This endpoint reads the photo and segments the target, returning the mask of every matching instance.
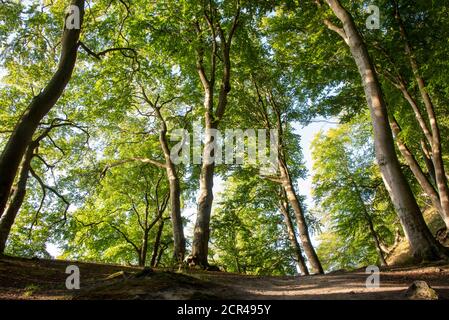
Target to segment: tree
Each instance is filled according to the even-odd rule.
[[[384,86],[393,88],[386,96],[386,100],[396,112],[396,116],[392,116],[390,121],[397,140],[398,147],[424,191],[429,197],[447,225],[448,197],[448,190],[443,159],[443,149],[440,124],[442,116],[439,112],[438,101],[439,95],[437,91],[430,88],[425,77],[432,80],[432,76],[429,72],[424,75],[423,67],[419,61],[427,62],[429,58],[428,54],[420,54],[413,42],[418,43],[418,46],[427,47],[427,43],[423,43],[422,34],[440,27],[445,22],[432,12],[442,10],[432,6],[422,5],[411,8],[405,4],[401,5],[396,1],[385,1],[384,5],[386,13],[385,23],[391,30],[388,37],[370,39],[372,50],[378,56],[376,66],[385,81]],[[407,129],[411,123],[420,129],[413,134],[413,139],[417,139],[420,143],[417,147],[405,137],[400,124]],[[418,16],[435,16],[437,21],[430,22],[426,17],[423,24]],[[442,50],[440,43],[437,40],[432,49],[433,53]],[[412,113],[415,119],[407,119],[402,115]],[[407,23],[402,16],[401,11],[406,15]],[[404,51],[403,55],[392,54]],[[408,108],[403,107],[404,101],[408,106]],[[420,157],[424,160],[421,165]]]
[[[74,213],[74,219],[71,225],[71,236],[64,255],[68,257],[75,257],[79,259],[91,259],[103,261],[119,261],[129,263],[136,263],[140,266],[146,266],[149,258],[152,265],[156,264],[160,250],[162,249],[161,242],[167,243],[167,235],[164,231],[165,211],[169,201],[169,193],[164,173],[150,165],[145,165],[133,163],[110,170],[114,173],[104,178],[102,186],[99,186],[97,192],[87,201],[85,206]],[[69,250],[78,246],[79,250]],[[169,243],[171,243],[171,236],[168,235]],[[153,243],[150,243],[151,239],[155,239]],[[126,184],[126,189],[122,188]]]
[[[322,267],[311,241],[309,233],[309,229],[306,222],[303,208],[296,192],[292,176],[287,162],[289,155],[286,146],[284,130],[288,128],[288,112],[282,104],[282,100],[280,101],[273,95],[273,91],[269,89],[261,90],[257,89],[258,99],[260,105],[260,111],[264,116],[266,128],[275,128],[278,138],[277,145],[279,154],[277,159],[278,165],[279,175],[265,177],[281,185],[290,204],[294,211],[300,239],[305,253],[312,266],[313,271],[318,274],[323,273]]]
[[[78,9],[78,13],[73,16],[77,20],[75,27],[67,24],[71,23],[71,16],[67,14],[64,21],[64,25],[63,34],[61,42],[62,46],[58,68],[51,79],[42,92],[35,96],[25,112],[16,125],[0,157],[0,217],[1,217],[7,204],[15,177],[21,161],[31,140],[39,124],[45,116],[54,106],[62,94],[66,86],[70,79],[75,66],[79,44],[79,40],[84,14],[84,0],[72,0],[70,4]]]
[[[284,222],[287,229],[288,236],[290,241],[290,245],[294,253],[297,266],[300,271],[302,275],[309,275],[309,271],[303,256],[302,251],[297,239],[292,217],[290,211],[290,207],[286,198],[285,192],[281,191],[279,205],[280,210],[284,218]]]
[[[401,170],[395,151],[391,128],[388,121],[388,115],[383,93],[373,64],[365,44],[358,31],[352,17],[347,10],[342,7],[339,1],[325,0],[336,16],[343,24],[343,28],[338,27],[325,19],[326,26],[341,36],[349,47],[359,70],[362,80],[373,124],[377,161],[380,167],[383,179],[404,229],[405,234],[410,244],[413,255],[417,260],[433,260],[447,257],[447,252],[433,237],[425,223],[410,187]]]
[[[210,260],[216,264],[224,267],[226,271],[260,275],[282,275],[295,273],[295,253],[289,242],[288,237],[282,225],[282,216],[279,212],[278,204],[272,196],[278,187],[274,184],[260,179],[249,171],[242,171],[226,179],[226,191],[218,196],[218,206],[211,222],[213,232],[211,239],[211,253]]]
[[[390,252],[388,248],[392,243],[396,223],[396,216],[380,176],[375,160],[368,117],[357,117],[349,123],[340,125],[337,129],[331,129],[326,133],[320,132],[316,137],[312,145],[314,162],[313,193],[318,210],[322,211],[325,221],[329,228],[322,237],[324,241],[317,250],[322,253],[328,268],[336,268],[357,267],[365,262],[376,263],[382,266],[387,266],[386,255]],[[337,247],[337,254],[331,251]]]
[[[225,32],[225,17],[220,16],[217,5],[210,2],[208,6],[203,8],[204,13],[200,20],[195,20],[195,30],[199,43],[197,50],[196,65],[204,92],[205,145],[203,151],[200,179],[197,216],[195,226],[191,257],[192,263],[202,266],[207,266],[208,249],[210,233],[210,220],[213,198],[213,181],[215,164],[214,153],[216,142],[212,130],[217,129],[226,109],[228,96],[231,89],[231,47],[235,33],[240,22],[240,2],[236,0],[235,12],[232,16],[232,21]],[[222,63],[222,72],[220,78],[221,83],[218,92],[218,102],[213,101],[216,91],[215,85],[217,77],[217,56]],[[209,74],[205,70],[204,56],[206,51],[210,51]],[[203,37],[206,31],[212,43],[210,47]]]
[[[4,214],[0,219],[0,255],[4,252],[9,235],[12,227],[25,199],[28,179],[30,174],[38,181],[42,188],[43,192],[43,196],[39,210],[39,211],[46,196],[45,190],[52,192],[65,202],[67,211],[69,204],[66,199],[53,188],[46,185],[41,178],[32,167],[32,160],[36,157],[45,165],[50,168],[51,168],[40,154],[38,150],[43,139],[49,139],[54,142],[49,135],[52,130],[66,126],[73,126],[83,129],[69,121],[61,121],[61,119],[56,119],[50,123],[36,139],[32,141],[26,151],[19,170],[19,176],[10,200]]]

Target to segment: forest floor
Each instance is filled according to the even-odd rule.
[[[404,291],[416,280],[424,280],[436,291],[441,299],[449,299],[449,264],[438,264],[390,268],[380,271],[380,288],[366,288],[367,275],[364,269],[350,272],[341,271],[317,276],[286,277],[266,276],[251,276],[221,272],[185,271],[181,273],[158,269],[146,274],[139,274],[139,268],[102,264],[86,263],[57,260],[29,259],[5,257],[0,259],[0,299],[162,299],[405,299]],[[65,273],[67,265],[77,265],[80,271],[80,290],[67,290],[64,283],[69,275]]]

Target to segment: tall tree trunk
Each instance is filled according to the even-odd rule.
[[[366,46],[358,31],[351,15],[343,8],[338,0],[326,0],[333,12],[343,24],[343,29],[336,26],[326,20],[327,26],[339,34],[345,41],[349,47],[360,73],[368,105],[370,109],[374,132],[376,158],[385,184],[397,212],[407,238],[410,244],[411,251],[416,260],[435,260],[448,257],[448,251],[434,239],[425,222],[409,185],[402,171],[395,151],[393,138],[388,119],[387,111],[382,90]]]
[[[386,266],[388,265],[385,259],[384,254],[382,250],[380,241],[378,235],[375,230],[374,227],[371,217],[368,215],[367,214],[366,218],[369,227],[370,233],[373,239],[375,246],[376,251],[378,255],[379,261],[381,266]]]
[[[183,227],[183,223],[181,213],[181,208],[180,197],[181,193],[179,179],[175,170],[173,166],[171,166],[166,170],[169,175],[170,201],[171,212],[170,211],[173,230],[174,252],[174,258],[178,264],[183,262],[185,255],[186,248],[186,244]]]
[[[156,262],[160,245],[162,235],[165,222],[165,219],[161,219],[156,236],[153,248],[152,256],[151,261],[151,266],[154,267],[156,266]]]
[[[6,242],[9,236],[10,232],[15,220],[24,200],[26,194],[26,190],[27,182],[29,177],[29,173],[31,162],[34,152],[34,148],[30,145],[27,149],[24,157],[22,161],[17,184],[9,203],[6,208],[4,215],[0,219],[0,254],[3,254],[6,246]]]
[[[213,182],[215,166],[215,160],[213,160],[215,148],[217,142],[210,131],[217,128],[224,115],[227,104],[227,98],[231,88],[230,82],[231,76],[231,65],[230,54],[232,41],[239,22],[240,10],[240,4],[237,0],[237,9],[227,36],[220,24],[219,18],[216,22],[216,16],[217,8],[212,8],[212,3],[210,1],[209,14],[205,8],[205,15],[204,17],[207,22],[212,40],[212,44],[210,54],[210,74],[207,76],[204,64],[204,48],[197,49],[197,56],[196,67],[204,92],[205,124],[205,145],[203,151],[202,165],[200,177],[200,186],[197,211],[197,217],[194,230],[194,235],[190,260],[192,264],[204,267],[208,267],[208,247],[210,232],[210,219],[213,200]],[[214,94],[217,72],[217,56],[219,55],[218,46],[221,47],[222,74],[217,106],[214,109]],[[197,22],[196,29],[198,37],[203,41],[203,32]]]
[[[382,244],[374,227],[372,219],[366,206],[362,196],[362,192],[359,187],[359,186],[354,180],[351,174],[348,169],[348,175],[347,179],[349,179],[352,183],[352,185],[357,195],[362,212],[366,221],[367,222],[371,237],[372,237],[379,260],[381,266],[387,266],[387,263],[385,259],[384,254],[382,250]]]
[[[166,245],[162,245],[161,247],[160,245],[160,249],[158,254],[157,257],[155,264],[155,267],[158,267],[159,266],[163,255],[167,247]]]
[[[449,229],[449,190],[442,156],[441,137],[438,121],[436,117],[434,106],[426,87],[425,82],[420,73],[419,67],[413,51],[412,46],[408,38],[406,30],[399,12],[398,2],[394,1],[396,7],[395,16],[398,22],[401,35],[404,41],[406,53],[409,59],[411,67],[421,95],[422,100],[424,103],[430,124],[431,132],[431,140],[428,142],[431,144],[432,156],[435,172],[435,177],[438,191],[443,212],[443,218],[448,229]]]
[[[300,204],[295,191],[292,181],[285,163],[281,160],[279,164],[280,171],[282,184],[287,198],[294,211],[300,240],[306,256],[312,268],[312,271],[317,274],[322,274],[324,272],[315,250],[311,242],[308,227],[304,215],[303,210]]]
[[[17,173],[20,163],[29,144],[38,126],[41,121],[55,105],[62,94],[72,75],[76,60],[79,43],[80,29],[67,29],[65,20],[62,41],[62,46],[60,58],[57,70],[47,85],[42,92],[33,98],[29,106],[16,125],[0,157],[0,217],[2,216],[9,197],[11,188]],[[84,14],[84,0],[72,0],[70,4],[79,7],[80,17],[80,25],[81,27]]]
[[[295,255],[295,260],[300,271],[302,275],[310,275],[302,253],[301,248],[297,240],[292,220],[289,213],[288,207],[288,203],[281,200],[280,205],[281,212],[284,218],[284,221],[286,225],[290,243],[294,251]]]
[[[200,178],[200,192],[198,200],[198,208],[197,217],[194,230],[194,237],[192,247],[192,258],[194,263],[204,267],[208,266],[208,245],[210,234],[210,219],[213,200],[213,182],[215,163],[207,163],[203,162]],[[205,148],[207,151],[207,146],[215,142],[211,142],[211,138],[208,136]],[[207,159],[210,156],[205,153],[203,155],[203,159]]]
[[[278,163],[279,175],[273,180],[276,182],[281,184],[287,200],[293,209],[295,215],[300,241],[305,254],[312,268],[312,272],[316,274],[322,274],[324,272],[315,250],[311,242],[308,227],[305,219],[303,210],[298,199],[286,161],[283,138],[283,123],[280,109],[274,98],[270,93],[270,104],[276,115],[276,122],[278,154]],[[262,110],[266,117],[268,118],[267,110]],[[268,127],[272,126],[268,123],[267,123]]]
[[[216,128],[214,122],[212,113],[213,107],[213,83],[211,84],[203,84],[205,91],[205,97],[204,106],[206,110],[205,121],[206,124],[205,129],[205,145],[203,150],[202,165],[200,176],[200,180],[197,215],[194,231],[194,235],[192,247],[191,259],[193,264],[205,267],[208,267],[208,245],[210,233],[210,219],[213,200],[213,180],[215,165],[213,158],[214,154],[210,152],[216,142],[212,136],[210,130]]]
[[[431,183],[428,178],[422,170],[419,164],[405,143],[401,141],[398,137],[401,131],[401,129],[397,121],[393,115],[390,121],[391,127],[396,138],[395,140],[399,150],[406,161],[409,167],[423,190],[429,197],[433,204],[444,220],[444,214],[443,214],[439,196],[433,185]]]
[[[144,235],[142,241],[142,245],[140,249],[139,266],[144,267],[146,263],[146,261],[148,250],[148,243],[149,229],[148,229],[144,231]]]
[[[421,143],[421,148],[423,155],[423,156],[427,170],[431,184],[436,186],[435,168],[432,161],[431,154],[425,141],[422,138]]]
[[[180,199],[181,195],[181,190],[179,178],[176,169],[175,165],[171,159],[171,154],[167,138],[167,132],[168,130],[166,122],[161,113],[160,107],[154,105],[154,109],[161,123],[161,129],[159,139],[163,151],[166,164],[166,171],[169,182],[170,198],[170,213],[173,229],[174,252],[173,252],[175,261],[179,264],[183,263],[186,249],[186,243],[184,234],[182,217],[181,212],[181,203]]]

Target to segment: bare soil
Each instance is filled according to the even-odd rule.
[[[322,275],[297,277],[251,276],[220,272],[155,270],[146,276],[138,276],[140,268],[115,265],[87,263],[71,261],[30,259],[3,257],[0,261],[0,299],[64,299],[216,299],[348,299],[352,300],[363,299],[406,299],[404,292],[415,280],[424,280],[436,291],[441,299],[449,299],[449,264],[445,263],[407,267],[388,268],[380,272],[380,288],[366,288],[367,275],[364,269],[350,272],[341,271]],[[65,286],[66,275],[65,270],[68,265],[76,265],[80,268],[81,290],[67,290]]]

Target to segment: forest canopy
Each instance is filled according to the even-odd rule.
[[[3,0],[0,9],[0,254],[27,257],[50,258],[56,247],[59,259],[171,268],[181,266],[258,275],[305,275],[372,265],[385,266],[396,263],[395,254],[401,247],[412,262],[448,259],[449,195],[447,167],[449,163],[449,80],[448,65],[449,1],[396,0],[361,1],[339,0],[206,0],[29,0],[25,1]],[[302,149],[302,135],[316,120],[334,123],[315,133],[310,149]]]

